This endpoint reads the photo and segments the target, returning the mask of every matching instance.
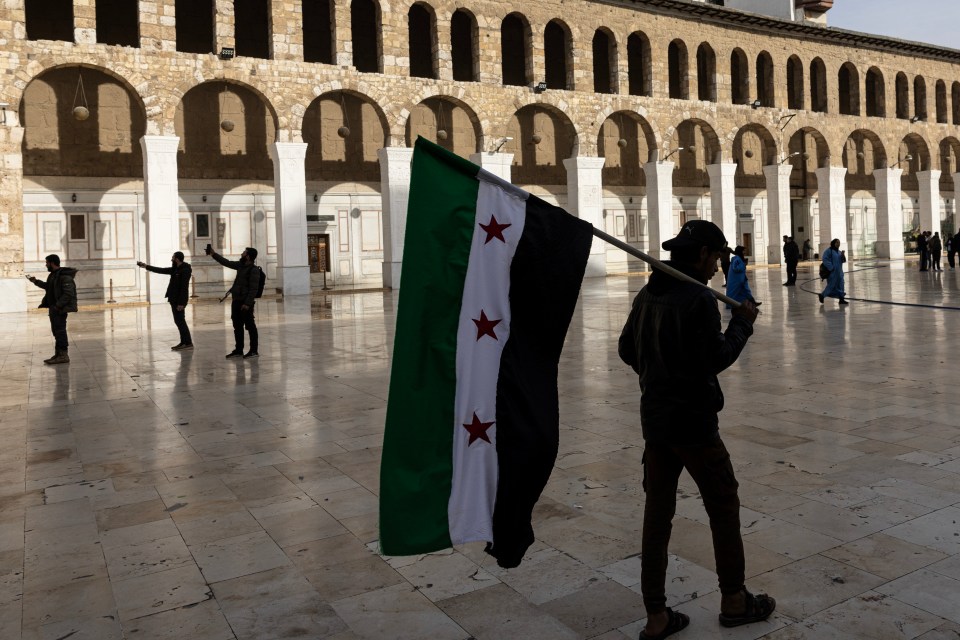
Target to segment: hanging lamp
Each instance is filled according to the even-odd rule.
[[[337,129],[337,133],[341,138],[345,138],[349,136],[351,132],[349,127],[347,111],[345,104],[344,94],[341,90],[340,94],[341,108],[344,124]]]
[[[82,74],[78,67],[78,84],[75,92],[74,105],[72,112],[74,118],[78,121],[84,121],[88,119],[90,114],[82,80]],[[82,105],[77,104],[78,97],[82,99]]]
[[[438,108],[439,120],[439,124],[437,132],[437,139],[440,141],[445,141],[448,137],[448,133],[445,128],[443,112],[443,100],[439,100]]]
[[[220,123],[220,127],[224,132],[229,133],[235,129],[235,123],[228,118],[224,117],[224,112],[225,102],[224,98],[227,91],[227,84],[224,83],[222,92],[220,92],[219,99],[220,114],[223,118]]]

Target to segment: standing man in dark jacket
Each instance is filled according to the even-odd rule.
[[[233,322],[235,341],[235,350],[225,356],[228,358],[242,357],[246,359],[259,357],[258,348],[258,333],[254,316],[254,307],[260,281],[260,269],[254,264],[258,253],[255,248],[247,247],[241,255],[240,261],[230,261],[214,251],[208,243],[206,253],[223,266],[237,271],[236,278],[228,293],[232,295],[231,318]],[[244,327],[250,333],[250,351],[244,355]]]
[[[783,250],[784,259],[786,264],[787,276],[787,281],[783,286],[795,286],[797,275],[797,267],[800,257],[800,249],[792,237],[784,235],[783,238],[784,243]]]
[[[46,257],[46,267],[49,273],[46,283],[32,276],[26,276],[36,286],[46,291],[39,308],[47,308],[52,332],[55,339],[55,355],[43,361],[51,365],[69,363],[67,325],[67,313],[78,311],[76,287],[74,279],[77,269],[61,267],[59,255],[51,254]]]
[[[619,357],[638,374],[641,391],[641,424],[645,442],[643,484],[646,494],[642,538],[641,590],[649,619],[639,638],[664,638],[688,626],[690,618],[666,607],[665,583],[669,541],[680,473],[686,468],[699,488],[710,521],[721,596],[720,624],[729,627],[764,620],[772,614],[776,601],[765,595],[754,595],[746,590],[744,551],[740,532],[738,487],[731,461],[718,432],[718,413],[725,403],[717,375],[735,362],[753,331],[757,310],[753,302],[745,299],[733,312],[726,331],[722,331],[720,313],[714,295],[708,288],[679,280],[655,269],[648,283],[637,295],[619,341]],[[721,229],[709,221],[696,220],[685,223],[678,236],[661,244],[672,255],[669,265],[706,285],[716,272],[718,259],[729,250]]]
[[[185,309],[189,299],[189,289],[192,272],[191,264],[184,262],[184,254],[178,251],[173,254],[171,261],[173,266],[166,268],[153,266],[137,261],[137,266],[155,273],[170,275],[170,279],[165,295],[171,307],[173,317],[180,334],[180,342],[171,350],[190,350],[194,348],[190,332],[185,319]]]
[[[917,243],[918,253],[920,257],[920,264],[919,271],[928,271],[928,265],[929,254],[928,245],[928,240],[926,232],[921,231],[917,237]]]

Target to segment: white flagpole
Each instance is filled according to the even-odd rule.
[[[740,307],[741,303],[689,276],[673,268],[659,260],[594,227],[593,235],[599,238],[675,278],[681,280],[702,286],[709,291],[718,299],[735,308]]]

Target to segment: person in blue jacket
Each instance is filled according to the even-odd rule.
[[[748,258],[744,255],[745,247],[738,245],[734,250],[730,263],[729,273],[727,278],[726,291],[727,296],[739,302],[746,300],[755,301],[746,276],[746,269]],[[728,304],[726,308],[730,308]]]
[[[845,299],[843,265],[846,261],[845,252],[840,250],[840,239],[833,239],[828,247],[823,253],[822,262],[824,266],[830,273],[827,279],[827,284],[823,291],[818,296],[820,303],[823,304],[825,297],[833,297],[839,299],[839,304],[844,305],[848,303]]]

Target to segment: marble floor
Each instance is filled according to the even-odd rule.
[[[378,469],[397,293],[384,292],[316,297],[311,304],[270,301],[259,303],[260,360],[224,360],[232,345],[225,307],[208,302],[189,307],[196,351],[170,352],[177,335],[166,306],[87,311],[70,317],[71,365],[43,366],[53,347],[45,315],[4,314],[0,354],[0,639],[408,638],[413,639],[636,638],[645,616],[639,591],[642,495],[637,380],[616,357],[616,341],[633,293],[647,278],[639,276],[586,280],[561,363],[561,450],[553,476],[535,513],[536,543],[518,569],[502,570],[475,545],[421,557],[385,558],[376,553]],[[760,269],[749,274],[763,311],[743,357],[721,377],[727,400],[720,426],[740,479],[749,587],[776,595],[779,611],[766,623],[722,631],[716,620],[719,602],[708,523],[690,478],[683,478],[671,545],[668,603],[691,616],[692,626],[676,638],[887,638],[958,639],[960,623],[960,312],[920,305],[960,307],[960,272],[917,273],[913,264],[854,263],[847,282],[852,305],[820,304],[810,291],[782,287],[780,271]],[[857,298],[894,300],[914,307],[861,302]],[[800,282],[813,278],[813,267],[804,267]]]

